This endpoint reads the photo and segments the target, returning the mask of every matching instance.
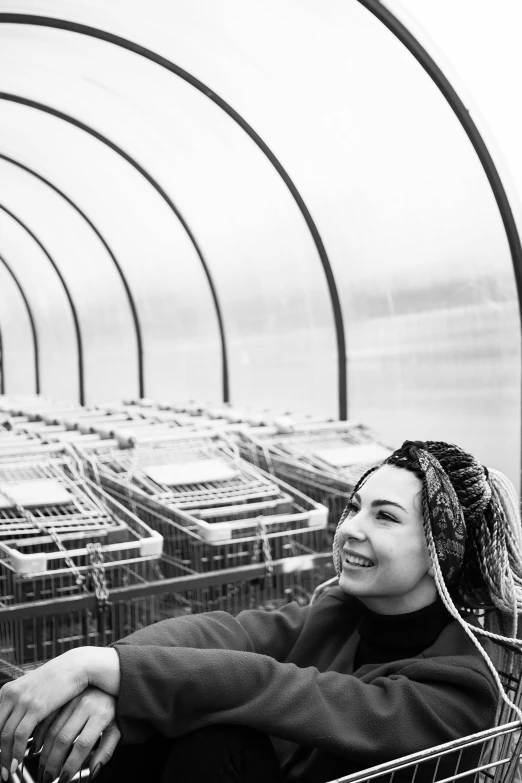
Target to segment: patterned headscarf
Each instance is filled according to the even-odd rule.
[[[453,486],[438,460],[428,451],[413,444],[408,444],[418,460],[421,470],[424,474],[422,498],[422,504],[423,520],[425,528],[429,525],[431,530],[439,563],[444,580],[449,589],[455,586],[458,582],[463,563],[466,539],[466,527],[462,508]]]
[[[466,527],[462,507],[451,481],[439,461],[425,448],[426,444],[419,442],[406,441],[401,448],[401,452],[407,449],[418,466],[423,476],[422,501],[422,513],[426,536],[431,531],[439,563],[446,585],[450,589],[456,586],[461,572],[464,556],[466,540]],[[348,514],[348,507],[343,513],[335,534],[333,548],[334,565],[339,575],[341,571],[341,560],[338,541],[338,534],[340,526]],[[364,476],[353,491],[357,491],[366,478]],[[382,464],[393,463],[393,455]]]

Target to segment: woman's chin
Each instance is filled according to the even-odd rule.
[[[357,574],[353,574],[351,569],[343,569],[343,570],[339,579],[339,587],[346,593],[355,596],[365,594],[368,588],[367,580],[361,580]]]

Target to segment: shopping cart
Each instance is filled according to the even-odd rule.
[[[56,597],[79,587],[84,580],[83,573],[90,568],[94,549],[103,554],[106,572],[113,582],[118,581],[119,567],[137,560],[158,558],[162,552],[162,537],[99,488],[81,476],[70,458],[63,454],[47,462],[38,460],[0,465],[0,558],[1,602],[5,606],[22,601]]]
[[[514,711],[502,702],[493,728],[452,741],[339,778],[329,783],[451,783],[456,780],[465,783],[519,783],[522,778],[522,722]],[[521,652],[518,648],[515,652],[517,662],[512,670],[499,670],[500,678],[509,697],[518,707],[522,706]]]
[[[372,430],[360,423],[345,421],[323,422],[294,422],[288,417],[279,421],[278,426],[250,427],[239,428],[236,438],[242,457],[255,465],[289,483],[329,509],[329,528],[334,530],[356,482],[367,470],[387,457],[392,451]]]
[[[38,664],[78,643],[89,643],[89,628],[97,623],[98,614],[85,627],[85,616],[79,624],[77,615],[63,616],[56,608],[63,599],[95,595],[97,612],[104,612],[111,589],[134,584],[142,584],[164,577],[158,565],[163,549],[162,537],[96,485],[79,476],[69,464],[35,464],[0,467],[0,616],[4,611],[8,620],[0,625],[0,659],[21,666]],[[37,612],[33,618],[32,611],[35,606],[52,611],[52,623],[43,622]],[[25,606],[25,614],[18,611]]]
[[[160,513],[165,512],[181,525],[196,530],[201,537],[210,542],[226,541],[255,535],[261,518],[268,531],[277,531],[321,529],[325,526],[325,509],[291,487],[255,468],[240,458],[235,446],[220,433],[187,432],[184,428],[179,435],[155,440],[128,450],[120,449],[97,455],[96,464],[90,463],[91,472],[98,477],[108,490]]]
[[[27,434],[15,429],[9,429],[3,426],[0,430],[0,455],[5,455],[22,451],[27,450],[27,447],[31,448],[38,444],[38,440],[33,436]]]
[[[69,447],[65,444],[58,442],[45,443],[41,440],[37,438],[29,438],[26,440],[22,440],[18,443],[5,448],[0,448],[0,465],[18,462],[32,462],[41,460],[47,462],[56,459],[62,459]]]

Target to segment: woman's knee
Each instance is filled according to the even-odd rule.
[[[200,783],[263,783],[268,780],[277,783],[283,779],[279,764],[270,739],[266,734],[244,726],[218,724],[208,726],[174,739],[157,736],[142,745],[119,746],[106,768],[100,771],[99,783],[116,783],[124,779],[130,783],[146,780],[156,783],[182,783],[196,780]]]
[[[268,735],[247,727],[232,725],[213,725],[195,731],[176,740],[172,746],[164,772],[161,778],[161,783],[179,783],[184,780],[196,780],[200,783],[264,783],[269,780],[275,783],[283,778],[273,746]]]

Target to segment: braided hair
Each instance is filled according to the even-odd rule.
[[[459,622],[470,639],[484,657],[495,679],[503,700],[522,718],[522,711],[511,702],[505,693],[492,660],[477,638],[477,634],[489,637],[501,645],[495,661],[497,666],[512,672],[515,661],[519,664],[522,642],[519,638],[518,616],[522,611],[522,533],[518,499],[512,483],[500,471],[484,468],[477,459],[454,444],[434,441],[406,441],[384,463],[408,470],[416,475],[422,483],[422,512],[425,536],[438,592],[449,613]],[[340,574],[340,557],[337,537],[339,529],[346,516],[347,509],[340,520],[334,540],[334,565]],[[465,613],[470,611],[481,616],[480,628],[465,621]],[[354,495],[380,465],[371,469],[361,477],[353,491]],[[434,504],[438,499],[439,503],[434,513]]]

